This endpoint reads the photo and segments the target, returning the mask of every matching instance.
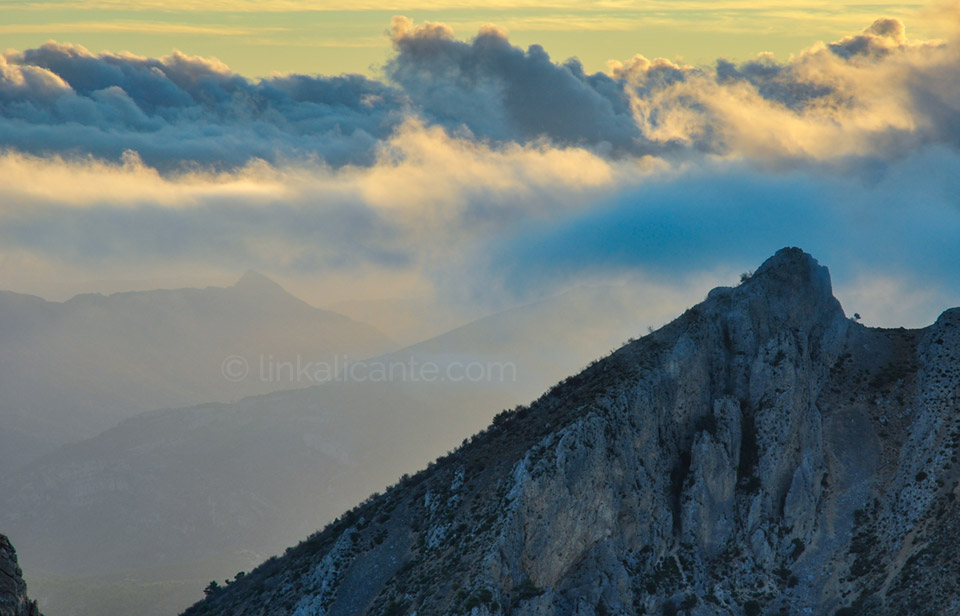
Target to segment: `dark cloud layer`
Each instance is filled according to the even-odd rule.
[[[30,153],[86,154],[116,160],[126,150],[135,150],[146,163],[163,169],[190,162],[215,167],[236,167],[255,157],[277,163],[285,158],[317,157],[332,165],[373,163],[375,143],[389,135],[403,118],[404,97],[397,90],[361,76],[320,77],[286,76],[254,82],[232,73],[220,63],[177,53],[158,59],[104,53],[95,55],[78,46],[51,44],[0,59],[0,144]]]
[[[135,150],[147,164],[166,170],[197,164],[217,168],[234,168],[256,158],[274,163],[313,157],[331,166],[375,164],[381,145],[409,116],[496,144],[545,141],[556,146],[583,146],[602,155],[667,155],[689,149],[714,153],[755,155],[734,137],[744,113],[764,117],[783,108],[788,121],[802,123],[830,122],[853,126],[870,126],[869,148],[890,148],[906,128],[912,143],[958,142],[960,120],[955,91],[944,84],[956,83],[958,61],[943,45],[910,42],[900,21],[881,18],[861,33],[805,52],[786,64],[765,57],[739,64],[720,59],[714,69],[680,66],[639,56],[607,73],[586,74],[576,58],[556,64],[538,44],[524,50],[512,45],[498,28],[485,27],[469,42],[456,40],[448,26],[429,23],[418,28],[405,18],[394,18],[391,37],[397,52],[385,67],[386,83],[355,75],[324,77],[293,75],[253,81],[236,74],[217,61],[175,53],[159,59],[107,53],[93,54],[80,47],[54,43],[0,57],[0,146],[34,154],[88,155],[117,161],[125,150]],[[884,117],[858,123],[858,117],[874,107]],[[775,140],[793,139],[798,129],[781,128]]]
[[[835,92],[834,88],[826,84],[805,82],[796,76],[789,65],[779,64],[771,59],[764,58],[757,60],[745,62],[739,65],[723,59],[718,60],[715,68],[717,82],[722,85],[740,81],[748,83],[755,88],[761,98],[780,103],[794,111],[800,111],[812,101],[826,98]]]
[[[632,116],[625,82],[600,73],[587,75],[576,58],[556,65],[540,45],[531,45],[527,51],[511,45],[502,31],[492,27],[483,28],[470,43],[454,40],[452,31],[442,26],[415,28],[409,20],[395,18],[392,38],[398,53],[386,66],[387,75],[432,119],[448,125],[465,124],[476,136],[500,140],[529,140],[544,136],[561,145],[606,145],[617,151],[640,152],[649,151]]]

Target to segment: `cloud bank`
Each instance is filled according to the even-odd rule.
[[[785,64],[763,57],[739,65],[720,59],[714,68],[684,66],[639,55],[625,63],[611,62],[611,73],[586,74],[575,58],[556,64],[538,44],[524,50],[511,44],[503,30],[484,26],[471,41],[458,41],[448,26],[429,22],[417,27],[407,17],[393,19],[390,36],[397,53],[384,68],[385,82],[350,74],[334,77],[289,75],[254,81],[233,73],[219,61],[175,53],[158,59],[111,53],[94,54],[79,46],[54,43],[0,56],[0,145],[32,154],[88,155],[118,161],[125,150],[134,150],[149,165],[165,171],[198,165],[220,169],[239,168],[255,158],[275,163],[311,157],[331,166],[376,164],[378,148],[409,118],[499,144],[546,142],[559,147],[584,147],[604,156],[679,156],[693,152],[752,157],[832,157],[880,152],[889,155],[924,143],[958,143],[957,55],[946,43],[910,42],[900,21],[881,18],[859,34],[808,49]]]
[[[404,118],[404,96],[394,88],[358,75],[331,77],[285,76],[254,82],[233,73],[220,62],[178,53],[157,59],[110,53],[94,54],[79,46],[49,43],[39,48],[0,55],[0,143],[9,148],[36,154],[86,155],[118,161],[125,150],[135,150],[147,164],[165,170],[197,164],[214,168],[237,168],[256,158],[276,162],[289,158],[314,157],[336,166],[348,163],[371,164],[376,143],[389,136]]]
[[[857,298],[904,292],[903,280],[921,281],[912,294],[946,302],[960,262],[953,239],[960,230],[956,168],[960,165],[960,62],[954,41],[913,41],[898,20],[884,18],[840,41],[817,44],[782,63],[765,54],[747,62],[694,66],[641,56],[610,64],[609,73],[586,74],[576,59],[555,63],[541,46],[517,47],[496,26],[483,27],[471,41],[458,40],[447,25],[394,18],[389,32],[396,53],[383,69],[383,77],[283,75],[253,82],[216,61],[175,53],[159,59],[104,53],[58,43],[0,56],[0,279],[120,271],[237,271],[250,267],[327,282],[359,279],[397,294],[430,291],[469,302],[532,299],[581,282],[637,275],[685,278],[716,267],[747,268],[785,244],[799,244],[818,255]]]

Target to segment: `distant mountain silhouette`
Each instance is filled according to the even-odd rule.
[[[223,377],[224,359],[235,355],[254,365],[261,355],[293,361],[298,355],[313,362],[345,354],[357,360],[390,350],[393,344],[377,330],[339,314],[307,305],[261,274],[249,272],[233,287],[80,295],[60,304],[10,292],[0,292],[0,423],[0,466],[6,469],[22,466],[58,445],[90,437],[126,418],[147,410],[219,400],[227,401],[302,383],[263,382],[255,372],[238,381]]]
[[[252,566],[327,522],[348,507],[454,447],[486,425],[498,411],[532,399],[547,386],[623,342],[634,331],[645,328],[633,314],[634,294],[616,287],[589,287],[486,317],[416,345],[373,359],[369,365],[421,366],[432,361],[442,378],[446,366],[490,368],[489,378],[449,380],[339,381],[295,391],[282,391],[233,402],[142,413],[97,436],[59,449],[0,480],[0,527],[17,533],[24,557],[37,574],[33,592],[59,608],[83,615],[167,614],[187,606],[212,577],[219,579]],[[238,287],[257,287],[256,298],[268,297],[272,283],[250,273]],[[111,588],[111,612],[104,612],[105,588]],[[161,600],[158,588],[176,588]],[[142,598],[136,609],[127,601]]]

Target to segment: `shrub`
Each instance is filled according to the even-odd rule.
[[[792,560],[795,561],[800,557],[805,550],[805,547],[802,541],[798,538],[794,538],[791,544],[793,549],[791,555]]]
[[[533,598],[541,595],[544,591],[538,587],[527,577],[522,580],[516,588],[519,598],[522,600]]]

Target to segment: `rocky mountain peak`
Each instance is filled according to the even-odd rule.
[[[756,271],[753,277],[755,281],[763,281],[772,286],[779,285],[794,289],[810,291],[822,295],[832,296],[832,292],[829,271],[825,266],[821,266],[813,256],[796,247],[788,247],[779,250],[762,264]]]
[[[960,327],[951,311],[926,330],[866,328],[847,320],[832,293],[828,271],[810,256],[794,248],[779,251],[738,287],[718,289],[666,327],[631,343],[559,384],[531,405],[500,414],[489,428],[426,470],[348,512],[328,528],[189,610],[188,615],[219,614],[316,616],[446,614],[549,616],[631,614],[714,616],[960,614],[960,512],[954,503],[960,492],[960,417],[956,412],[960,386]]]
[[[7,537],[0,533],[0,616],[40,616],[36,602],[27,599],[27,588],[22,576],[22,572],[18,564],[16,552]]]
[[[752,274],[745,275],[742,284],[734,288],[717,288],[710,293],[704,308],[715,316],[727,311],[735,314],[731,318],[741,318],[750,321],[761,330],[799,329],[817,336],[822,334],[844,316],[842,308],[833,294],[829,270],[810,255],[798,248],[784,248],[768,259]]]

